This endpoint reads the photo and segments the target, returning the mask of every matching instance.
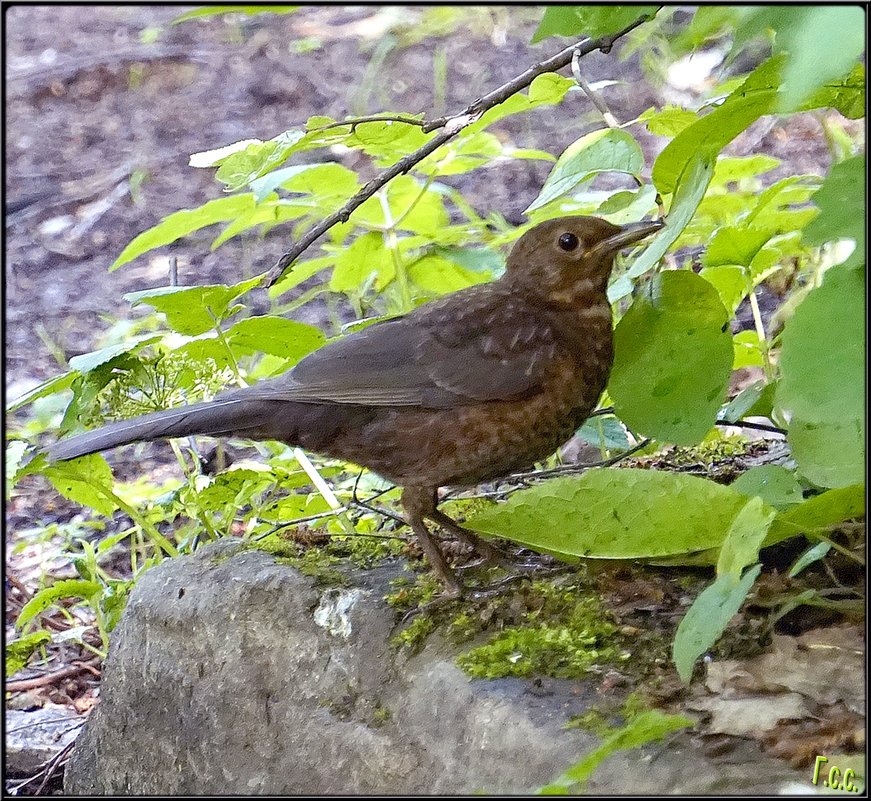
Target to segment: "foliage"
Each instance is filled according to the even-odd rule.
[[[547,7],[534,38],[611,36],[645,15],[651,18],[614,46],[638,53],[652,73],[684,56],[715,45],[729,55],[705,97],[652,109],[616,125],[600,122],[557,155],[513,141],[501,125],[508,118],[572,112],[580,91],[573,80],[550,72],[473,119],[458,134],[369,196],[263,293],[263,274],[231,284],[157,288],[125,296],[129,304],[153,310],[140,330],[70,361],[68,370],[12,402],[7,411],[33,410],[57,397],[67,403],[59,431],[211,397],[226,384],[242,385],[283,372],[328,339],[323,331],[287,317],[313,301],[326,305],[332,335],[413,309],[419,302],[500,276],[509,245],[534,223],[566,214],[597,214],[619,225],[664,211],[668,222],[647,247],[618,262],[608,291],[616,315],[616,361],[607,393],[614,415],[589,421],[582,434],[609,455],[644,436],[659,444],[697,445],[710,435],[716,421],[758,415],[786,430],[796,466],[754,468],[730,487],[678,473],[606,468],[524,489],[473,519],[472,526],[566,558],[697,558],[717,566],[717,579],[697,598],[678,630],[673,656],[684,679],[741,605],[759,572],[759,548],[788,537],[826,538],[833,526],[864,513],[864,433],[865,158],[839,121],[864,118],[863,11],[845,7],[702,7],[692,12],[632,6]],[[331,494],[309,489],[312,466],[287,467],[294,451],[272,444],[260,445],[261,461],[243,461],[216,475],[200,475],[175,445],[185,480],[163,488],[119,482],[101,456],[55,466],[32,454],[33,429],[22,429],[7,445],[7,488],[35,473],[45,476],[62,495],[106,516],[129,518],[131,527],[98,543],[95,554],[129,543],[133,577],[164,556],[191,551],[200,540],[237,534],[253,538],[300,517],[347,538],[375,532],[377,515],[354,508],[356,467],[324,460],[315,469],[332,483]],[[265,140],[250,138],[190,156],[192,167],[212,170],[224,196],[171,214],[128,244],[110,267],[115,269],[209,228],[212,248],[272,233],[295,240],[365,187],[363,175],[394,165],[440,135],[424,129],[424,115],[387,110],[365,119],[317,118]],[[729,145],[764,117],[811,111],[821,123],[833,148],[829,174],[770,177],[782,164],[770,155],[735,156]],[[456,186],[459,175],[494,181],[490,166],[524,160],[555,162],[523,225],[513,227],[492,209],[477,210]],[[117,584],[94,562],[74,578],[41,589],[19,618],[19,626],[34,624],[40,611],[66,598],[80,599],[92,612],[105,642],[130,584]],[[764,325],[758,295],[775,284],[791,287],[775,325]],[[735,369],[760,366],[765,377],[726,403]],[[646,164],[641,144],[656,136],[658,157]],[[291,11],[293,7],[233,7],[232,12]],[[746,75],[734,72],[742,54],[758,65]],[[752,327],[739,330],[738,309],[750,307]],[[213,7],[178,18],[227,13],[231,7]],[[373,476],[363,476],[361,487],[385,489]],[[248,306],[269,303],[268,313],[252,316]],[[566,774],[575,783],[589,773],[586,767]],[[355,170],[340,162],[341,154],[353,154]],[[818,547],[800,569],[828,552]]]

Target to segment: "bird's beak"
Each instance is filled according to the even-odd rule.
[[[620,228],[618,233],[602,241],[595,246],[592,252],[615,252],[635,243],[660,230],[665,226],[665,220],[649,220],[626,224]]]

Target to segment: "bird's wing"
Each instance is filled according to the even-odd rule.
[[[465,304],[452,297],[420,308],[410,315],[376,324],[325,346],[306,357],[284,377],[260,383],[244,392],[261,399],[435,408],[465,405],[474,402],[522,397],[539,388],[556,347],[551,324],[510,298],[495,299],[488,294],[482,297],[472,295]]]

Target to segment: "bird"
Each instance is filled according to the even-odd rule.
[[[427,524],[428,520],[490,560],[499,560],[503,553],[437,508],[440,486],[473,486],[529,467],[554,453],[588,418],[605,387],[613,361],[612,312],[606,290],[616,254],[663,228],[663,220],[648,220],[618,226],[595,216],[569,216],[547,220],[530,228],[515,243],[498,280],[469,287],[421,305],[405,315],[379,322],[320,347],[279,377],[219,394],[211,401],[177,407],[118,422],[56,442],[48,451],[50,461],[67,460],[134,442],[195,435],[234,436],[257,440],[276,440],[316,453],[364,466],[402,488],[401,501],[407,520],[446,597],[459,597],[464,589]]]

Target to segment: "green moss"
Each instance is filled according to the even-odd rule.
[[[435,627],[435,623],[431,617],[422,614],[417,617],[404,629],[392,638],[391,643],[396,648],[404,647],[408,648],[413,652],[418,651]]]
[[[603,738],[612,731],[612,724],[608,714],[601,709],[594,706],[586,712],[581,715],[573,717],[564,725],[563,729],[579,729],[590,732],[598,736]]]
[[[247,541],[247,547],[252,549],[261,550],[274,556],[284,558],[298,557],[300,550],[299,544],[282,531],[279,531],[268,535],[259,539]]]
[[[365,568],[371,567],[387,558],[392,558],[401,554],[405,542],[397,538],[373,536],[350,536],[334,538],[327,547],[331,553],[349,558],[351,562],[357,566]]]
[[[379,728],[389,721],[392,717],[392,713],[390,709],[384,706],[375,706],[372,716],[371,726],[374,728]]]
[[[532,595],[526,601],[531,607],[521,615],[517,625],[507,627],[485,644],[459,656],[456,663],[471,676],[479,678],[524,677],[539,675],[567,678],[585,677],[592,666],[618,661],[621,657],[621,649],[615,641],[617,628],[608,619],[597,599],[590,597],[577,597],[577,586],[559,586],[535,581],[530,588]]]
[[[398,611],[407,611],[429,603],[436,595],[442,591],[442,586],[439,580],[431,573],[418,574],[414,581],[404,577],[395,578],[390,584],[396,591],[385,596],[386,603]]]
[[[250,540],[247,547],[264,551],[275,557],[277,563],[293,567],[304,575],[315,578],[318,584],[332,586],[343,586],[347,584],[347,578],[333,566],[341,560],[337,557],[332,555],[327,549],[315,546],[304,546],[278,531],[258,540]]]

